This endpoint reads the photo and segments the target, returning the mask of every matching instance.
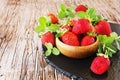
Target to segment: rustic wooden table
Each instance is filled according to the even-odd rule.
[[[44,15],[50,12],[52,12],[56,14],[61,3],[63,3],[68,6],[71,5],[86,4],[90,7],[94,7],[97,11],[100,14],[111,22],[120,23],[120,0],[0,0],[0,80],[69,80],[71,79],[65,76],[61,73],[57,71],[49,65],[46,62],[42,56],[42,53],[40,39],[39,39],[34,31],[35,26],[36,27],[39,16]]]

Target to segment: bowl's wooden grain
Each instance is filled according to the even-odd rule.
[[[72,46],[65,44],[61,41],[58,39],[60,38],[56,38],[56,47],[60,50],[61,54],[62,54],[68,57],[73,58],[85,58],[90,56],[94,54],[98,48],[98,39],[97,37],[96,42],[90,45],[86,46]]]

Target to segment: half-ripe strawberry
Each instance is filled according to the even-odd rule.
[[[63,43],[73,46],[79,46],[79,41],[77,35],[73,34],[75,33],[69,32],[65,32],[61,37],[61,38],[63,42]]]
[[[92,36],[87,36],[83,37],[83,39],[81,41],[81,46],[86,46],[94,43],[95,42],[95,38]]]
[[[82,34],[88,32],[90,29],[90,23],[88,19],[79,19],[75,24],[72,29],[72,32],[76,34]]]
[[[52,43],[50,44],[54,45],[55,38],[53,34],[50,32],[45,32],[47,33],[43,34],[41,38],[42,44],[48,43]]]
[[[87,7],[84,5],[78,5],[75,9],[76,12],[82,11],[85,12],[87,11]]]
[[[51,19],[51,21],[53,24],[58,23],[58,19],[54,14],[50,13],[48,15]]]
[[[106,72],[110,66],[110,62],[109,58],[105,58],[104,56],[99,56],[95,57],[95,58],[92,63],[90,67],[91,71],[96,74],[100,75]]]
[[[98,34],[110,36],[110,34],[112,31],[110,25],[107,21],[103,20],[99,22],[95,27],[95,29]]]
[[[70,21],[70,26],[74,26],[77,21],[78,20],[73,20],[75,19],[71,20]]]
[[[66,25],[65,25],[60,28],[65,29],[67,29],[67,31],[71,31],[72,29],[70,26]]]

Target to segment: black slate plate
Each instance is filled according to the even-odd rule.
[[[57,70],[71,78],[73,80],[120,80],[120,51],[118,52],[116,52],[118,53],[114,55],[111,59],[111,65],[108,71],[102,75],[99,75],[101,76],[95,74],[91,72],[89,68],[92,61],[95,56],[94,54],[93,56],[83,59],[74,59],[68,58],[64,56],[61,54],[58,56],[51,55],[48,57],[47,57],[43,54],[44,57],[48,63],[49,64]],[[116,24],[110,23],[112,30],[113,31],[117,32],[120,36],[120,24]],[[44,46],[43,47],[43,51],[45,51],[46,50]]]

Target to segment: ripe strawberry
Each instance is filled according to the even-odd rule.
[[[88,32],[96,32],[95,27],[94,26],[90,26],[90,28]]]
[[[65,25],[60,28],[65,29],[63,28],[67,29],[69,31],[71,31],[72,28],[70,26],[66,25]]]
[[[75,33],[69,32],[65,32],[61,37],[62,41],[66,44],[73,46],[79,46],[79,43],[77,35],[73,34]]]
[[[95,38],[92,36],[87,36],[83,37],[83,38],[81,42],[81,46],[86,46],[91,44],[95,42]]]
[[[42,44],[48,43],[52,43],[50,44],[54,45],[54,41],[55,37],[54,36],[51,32],[46,32],[48,33],[43,34],[41,38]]]
[[[99,34],[110,36],[111,31],[112,33],[110,25],[107,21],[103,20],[99,22],[95,27],[96,32]]]
[[[83,5],[78,5],[75,9],[76,12],[82,11],[85,12],[87,11],[87,7]]]
[[[95,58],[92,63],[90,67],[91,71],[95,73],[96,74],[100,75],[107,71],[110,66],[110,62],[109,58],[105,58],[104,56],[99,56],[95,57]]]
[[[51,18],[51,21],[53,24],[58,23],[58,19],[54,14],[51,13],[47,15]]]
[[[72,32],[74,32],[76,34],[82,34],[88,32],[90,29],[90,23],[88,19],[79,19],[73,27]]]

